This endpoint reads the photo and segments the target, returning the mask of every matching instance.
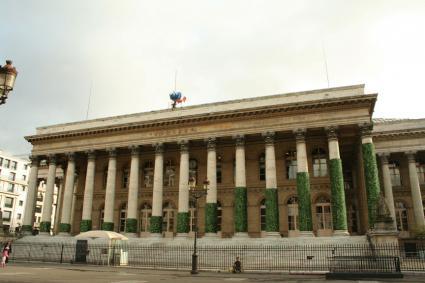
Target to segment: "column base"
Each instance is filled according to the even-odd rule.
[[[249,236],[247,232],[236,232],[233,236],[233,238],[249,238]]]
[[[281,236],[279,232],[273,231],[267,231],[266,234],[266,238],[281,238]]]
[[[333,236],[350,236],[349,232],[346,230],[334,230],[333,233],[332,237]]]
[[[189,236],[189,234],[187,233],[177,233],[176,236],[176,238],[188,238]]]
[[[163,233],[150,233],[150,236],[148,237],[153,238],[157,238],[158,239],[163,237],[162,234]]]
[[[300,231],[299,234],[300,237],[314,237],[314,235],[312,231]]]
[[[123,234],[128,238],[138,238],[137,233],[130,233],[127,232]]]

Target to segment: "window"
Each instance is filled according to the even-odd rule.
[[[6,197],[4,202],[4,206],[8,208],[12,208],[13,206],[13,198],[7,197]]]
[[[141,212],[141,221],[140,232],[149,232],[150,224],[150,219],[152,214],[152,210],[151,206],[147,203],[145,203],[142,205]]]
[[[3,166],[3,159],[4,158],[0,157],[0,166]]]
[[[289,180],[296,179],[297,175],[297,166],[296,151],[289,151],[285,153],[286,172],[286,178]]]
[[[24,164],[24,170],[27,170],[28,168],[28,164]]]
[[[17,168],[17,162],[15,161],[11,161],[11,166],[10,166],[12,170],[16,170]]]
[[[35,208],[35,213],[41,213],[42,211],[42,206],[41,205],[37,205]]]
[[[3,216],[2,214],[3,221],[10,221],[11,219],[11,211],[3,211]]]
[[[401,186],[402,182],[401,183],[401,178],[399,168],[399,163],[395,161],[391,161],[390,163],[389,161],[389,166],[391,181],[392,186]]]
[[[219,231],[219,233],[222,229],[222,207],[220,202],[217,202],[217,231]]]
[[[197,215],[196,206],[195,202],[191,200],[189,203],[189,217],[190,215],[189,226],[190,232],[194,232],[195,230],[196,223],[197,219]]]
[[[19,200],[19,206],[23,206],[23,201],[21,200]]]
[[[323,230],[332,229],[332,222],[331,207],[329,198],[325,197],[320,197],[316,202],[316,216],[318,228],[319,229]]]
[[[198,163],[196,159],[190,159],[189,162],[189,179],[194,178],[197,184],[198,182],[197,176],[198,170]]]
[[[425,164],[417,163],[417,172],[419,180],[420,185],[424,185],[425,183]]]
[[[119,229],[119,232],[123,232],[125,231],[126,219],[126,203],[124,203],[121,205],[120,212]]]
[[[22,192],[25,192],[26,190],[26,186],[22,186]]]
[[[260,204],[260,217],[261,231],[266,231],[266,210],[265,199],[263,199]]]
[[[35,199],[39,202],[42,202],[43,200],[43,196],[42,192],[38,192],[37,197],[37,199]]]
[[[164,186],[174,187],[175,185],[175,178],[176,166],[174,160],[170,160],[172,159],[166,161],[164,171],[165,169],[164,180]]]
[[[128,189],[129,183],[129,171],[126,167],[123,171],[122,180],[122,188],[124,189]]]
[[[153,184],[154,166],[152,161],[146,161],[143,168],[144,179],[144,183],[145,187],[152,187],[153,185]]]
[[[404,203],[403,202],[397,201],[395,204],[396,215],[397,229],[400,231],[408,231],[408,222],[407,209]]]
[[[3,166],[6,168],[9,168],[10,164],[10,160],[9,159],[5,159],[4,162]]]
[[[104,170],[103,175],[103,189],[105,190],[107,185],[108,169],[108,168],[107,166]]]
[[[216,168],[216,180],[217,184],[221,184],[222,182],[222,158],[219,154],[217,157]]]
[[[163,222],[162,231],[165,232],[174,232],[174,217],[175,211],[171,204],[168,202],[167,201],[164,205],[163,212]]]
[[[22,175],[22,180],[25,181],[26,181],[26,177],[28,177],[26,175]]]
[[[104,222],[104,210],[103,208],[100,210],[99,221],[100,219],[99,223],[99,227],[103,227],[102,226]]]
[[[320,148],[316,148],[312,151],[313,161],[313,176],[316,177],[323,177],[327,176],[327,163],[326,152],[324,149]]]
[[[20,214],[19,212],[17,215],[17,220],[21,220],[22,216],[21,212]]]
[[[41,222],[41,217],[37,217],[36,222],[39,223]]]
[[[15,181],[16,175],[16,173],[12,172],[10,172],[8,178],[10,180]]]
[[[298,198],[295,196],[293,196],[289,198],[287,202],[288,216],[288,229],[291,230],[299,230],[298,225]]]
[[[265,161],[265,155],[266,154],[262,153],[259,158],[259,177],[260,181],[264,181],[266,178]]]
[[[14,184],[10,183],[8,183],[7,192],[12,192],[13,194],[14,190]]]

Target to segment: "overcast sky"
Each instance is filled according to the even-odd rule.
[[[330,87],[366,83],[366,92],[378,92],[379,96],[374,117],[424,117],[425,43],[425,1],[330,0],[290,1],[233,1],[229,0],[193,1],[136,1],[74,0],[70,1],[44,0],[0,0],[0,59],[2,66],[5,59],[12,59],[19,72],[14,91],[6,104],[0,106],[0,148],[16,154],[29,154],[31,147],[22,136],[35,134],[35,127],[86,119],[90,88],[92,93],[88,118],[93,118],[163,109],[169,106],[168,95],[174,88],[174,72],[178,70],[177,88],[188,98],[186,105],[322,88],[327,87],[324,53],[327,60]]]

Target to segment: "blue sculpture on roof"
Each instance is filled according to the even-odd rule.
[[[182,96],[181,92],[175,91],[174,91],[168,95],[173,102],[172,107],[173,109],[176,108],[177,103],[182,103],[186,101],[186,97]]]

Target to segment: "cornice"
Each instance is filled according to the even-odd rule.
[[[425,134],[425,128],[421,128],[423,129],[405,130],[399,130],[384,132],[372,132],[372,135],[374,139],[379,139],[379,140],[387,138],[402,137],[422,136],[424,136]]]

